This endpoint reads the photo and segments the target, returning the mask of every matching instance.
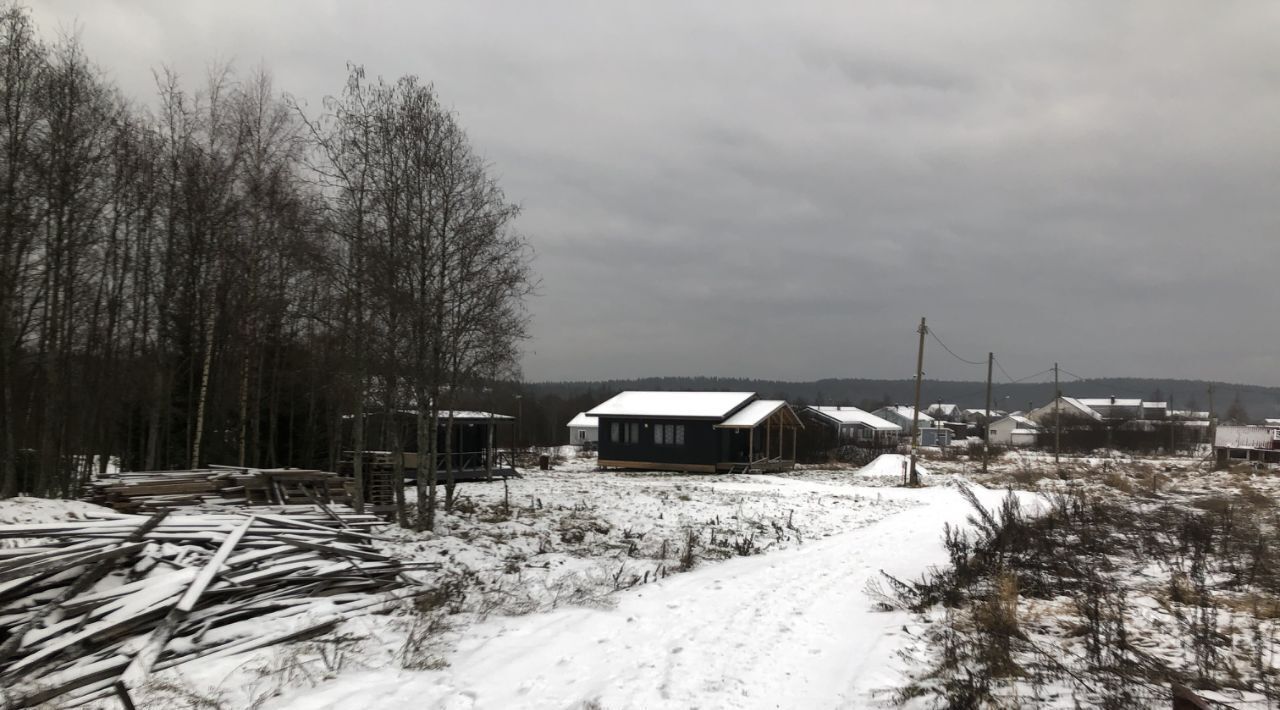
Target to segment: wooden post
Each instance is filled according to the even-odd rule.
[[[992,370],[994,358],[994,354],[989,351],[986,390],[985,409],[983,431],[983,453],[982,470],[984,474],[988,471],[989,451],[989,438],[991,411]]]
[[[493,476],[494,438],[494,420],[492,412],[490,412],[487,424],[486,439],[486,449],[485,453],[486,463],[486,473],[487,481],[492,482]]]
[[[1060,455],[1060,408],[1061,392],[1059,382],[1059,370],[1058,363],[1054,362],[1054,382],[1055,386],[1054,395],[1054,434],[1055,450],[1054,455],[1055,465],[1058,475],[1061,476]]]

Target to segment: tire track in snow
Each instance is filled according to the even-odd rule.
[[[947,559],[940,540],[943,523],[963,524],[969,510],[955,488],[940,486],[915,490],[880,488],[876,494],[916,504],[861,528],[782,551],[719,562],[619,595],[619,605],[613,610],[567,609],[522,617],[492,619],[473,628],[450,656],[448,669],[420,673],[384,671],[348,675],[275,705],[281,708],[374,708],[409,706],[423,708],[572,708],[593,700],[603,708],[817,708],[866,707],[870,691],[898,681],[895,653],[907,614],[873,611],[863,588],[881,569],[900,577],[914,577]],[[985,504],[995,505],[1004,493],[975,489]]]

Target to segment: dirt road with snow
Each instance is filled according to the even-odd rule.
[[[348,674],[316,688],[288,696],[270,706],[278,708],[542,708],[819,708],[864,707],[871,704],[870,692],[896,683],[905,614],[874,611],[863,588],[881,570],[908,578],[946,560],[940,540],[943,523],[962,524],[969,511],[955,488],[939,486],[920,490],[878,489],[879,494],[911,501],[918,504],[866,527],[789,550],[714,564],[621,595],[615,610],[568,609],[521,617],[495,618],[472,629],[448,659],[448,669],[418,673],[389,670]],[[999,501],[1002,492],[979,490],[980,498],[991,507]]]

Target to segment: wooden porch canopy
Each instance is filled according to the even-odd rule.
[[[714,426],[718,429],[729,429],[750,430],[748,463],[754,463],[756,459],[755,442],[755,430],[763,426],[764,439],[761,453],[766,460],[783,458],[785,431],[791,431],[791,454],[788,460],[795,461],[796,455],[798,430],[804,428],[803,423],[788,403],[782,400],[755,400],[720,424]]]

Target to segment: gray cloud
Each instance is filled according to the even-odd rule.
[[[214,58],[270,67],[278,85],[313,104],[340,87],[348,59],[388,77],[413,72],[434,83],[525,211],[519,224],[536,246],[544,292],[530,304],[536,319],[525,370],[532,379],[708,374],[797,379],[831,376],[902,377],[914,367],[914,324],[924,314],[953,348],[976,360],[992,349],[1016,377],[1059,361],[1078,374],[1201,377],[1277,385],[1276,276],[1280,253],[1280,6],[1264,3],[739,4],[649,3],[620,7],[601,3],[95,2],[41,0],[35,15],[48,31],[77,22],[89,51],[131,95],[148,100],[151,68],[166,62],[193,79]],[[931,377],[976,378],[983,374],[932,349],[926,365]]]

